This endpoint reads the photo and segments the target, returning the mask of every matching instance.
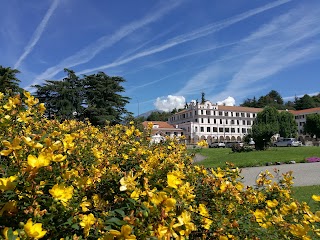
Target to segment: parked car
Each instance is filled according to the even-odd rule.
[[[284,139],[280,139],[272,144],[274,145],[272,146],[277,147],[290,147],[294,146],[295,147],[302,146],[302,142],[300,141],[298,141],[294,138],[282,138]]]
[[[241,148],[244,144],[242,142],[238,141],[234,142],[227,142],[225,143],[225,147],[230,148],[232,148],[233,145],[239,145]]]
[[[209,147],[212,148],[225,148],[226,147],[224,142],[211,142],[213,143],[209,144]]]

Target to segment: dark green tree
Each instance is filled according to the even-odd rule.
[[[98,72],[100,73],[89,75],[84,77],[84,90],[85,104],[87,107],[84,112],[84,116],[89,119],[92,124],[97,125],[105,125],[106,121],[112,124],[116,124],[122,122],[124,116],[129,112],[125,109],[125,105],[130,102],[129,101],[130,98],[119,95],[126,90],[120,85],[125,81],[123,78],[115,76],[111,77],[102,72]]]
[[[281,111],[279,114],[279,132],[280,136],[285,138],[292,137],[296,137],[298,128],[293,114],[287,111]]]
[[[310,108],[314,108],[318,106],[317,105],[314,99],[315,98],[310,97],[309,95],[305,94],[303,97],[296,99],[295,104],[295,109],[297,110],[301,110]]]
[[[154,111],[147,117],[147,121],[168,121],[168,119],[172,114],[172,112],[166,112]]]
[[[262,150],[266,149],[269,145],[272,136],[278,133],[279,131],[279,124],[278,120],[279,118],[279,114],[276,108],[267,106],[268,107],[265,107],[263,111],[258,113],[252,127],[252,135],[255,142],[255,146],[256,150]]]
[[[205,93],[203,91],[201,94],[201,104],[204,104],[206,101],[205,97]]]
[[[71,70],[65,69],[67,76],[61,81],[57,81],[47,80],[43,86],[37,85],[33,86],[37,89],[35,95],[40,101],[45,103],[46,109],[46,113],[49,118],[56,117],[62,120],[76,118],[80,119],[83,114],[84,109],[83,105],[84,100],[83,91],[83,84],[81,79]]]
[[[309,114],[306,119],[306,123],[304,127],[304,131],[312,136],[312,137],[315,136],[317,140],[320,136],[320,115],[318,114]]]
[[[16,69],[12,69],[9,67],[4,67],[0,65],[0,92],[11,95],[13,94],[20,93],[24,90],[23,89],[19,87],[20,80],[16,77],[16,74],[20,73],[20,71]]]
[[[283,109],[283,100],[281,96],[277,91],[273,90],[271,90],[267,95],[263,96],[260,97],[257,103],[257,107],[263,108],[266,106],[271,106],[276,108],[277,109]]]

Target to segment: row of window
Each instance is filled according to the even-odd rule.
[[[200,110],[199,115],[208,115],[219,116],[238,117],[244,117],[251,118],[249,117],[255,118],[257,114],[253,113],[246,113],[240,112],[242,113],[236,112],[218,111],[204,110]],[[181,119],[189,118],[193,116],[192,113],[192,111],[181,114],[172,116],[171,119],[173,121]],[[196,116],[198,112],[199,111],[194,111],[194,115]],[[211,114],[212,113],[214,114]]]
[[[195,122],[204,123],[206,123],[211,124],[209,123],[218,124],[223,124],[228,125],[228,124],[232,125],[236,124],[237,125],[243,124],[241,125],[251,125],[253,121],[249,120],[239,120],[219,119],[202,118],[199,118],[199,122],[198,119],[195,119]]]
[[[210,132],[217,133],[240,133],[241,130],[241,133],[250,133],[251,131],[251,129],[249,128],[234,128],[212,127],[200,127],[200,132],[205,132],[205,129],[207,133],[212,133]],[[195,132],[198,132],[198,127],[195,127]],[[188,127],[188,131],[190,130]]]

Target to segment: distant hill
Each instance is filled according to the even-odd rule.
[[[155,110],[151,110],[141,114],[140,113],[137,117],[136,115],[137,118],[140,117],[148,118],[152,113],[153,112],[160,112],[161,113],[165,111],[159,110],[153,109]]]

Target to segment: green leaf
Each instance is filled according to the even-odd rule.
[[[116,209],[115,212],[121,215],[121,217],[125,217],[125,215],[124,211],[120,209]]]
[[[115,225],[113,224],[120,226],[124,225],[126,222],[119,219],[115,217],[111,218],[106,221],[106,224],[111,224]]]
[[[80,229],[79,225],[76,223],[72,225],[71,224],[71,228],[78,230]]]
[[[13,232],[12,228],[9,228],[8,233],[7,231],[8,240],[16,240],[17,238],[18,237],[14,235]]]

